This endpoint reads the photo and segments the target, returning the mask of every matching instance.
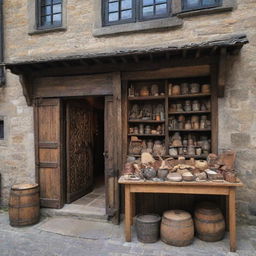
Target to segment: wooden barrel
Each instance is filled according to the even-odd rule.
[[[39,190],[39,186],[36,184],[18,184],[12,186],[10,194],[9,205],[9,218],[11,226],[22,226],[31,225],[39,222],[40,214]]]
[[[135,219],[136,219],[136,228],[137,238],[140,242],[145,243],[153,243],[159,240],[159,231],[161,218],[159,215],[155,214],[148,214],[144,215],[137,215]]]
[[[190,213],[180,210],[170,210],[172,211],[168,211],[164,212],[162,219],[161,226],[160,234],[161,236],[161,240],[166,243],[175,246],[186,246],[192,243],[193,242],[194,234],[194,226],[192,218],[190,214]]]
[[[225,223],[223,215],[218,207],[214,204],[210,202],[203,202],[198,205],[195,210],[194,218],[196,231],[198,238],[204,241],[214,242],[217,241],[221,240],[224,236],[225,232]]]

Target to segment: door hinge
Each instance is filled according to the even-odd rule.
[[[118,177],[119,171],[118,169],[107,169],[107,173],[106,171],[108,177]]]

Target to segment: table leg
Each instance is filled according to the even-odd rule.
[[[236,214],[236,202],[235,188],[230,188],[229,197],[229,225],[230,243],[230,250],[231,252],[235,252],[236,250]]]
[[[226,202],[226,231],[229,231],[229,195],[227,196],[225,196]]]
[[[130,193],[131,195],[131,225],[135,224],[133,222],[133,218],[134,220],[136,210],[135,207],[135,193]]]
[[[126,242],[130,242],[131,240],[131,218],[132,213],[131,208],[131,200],[130,185],[125,185],[125,236]]]

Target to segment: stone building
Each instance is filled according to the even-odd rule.
[[[256,217],[256,205],[255,201],[256,185],[256,115],[255,111],[256,85],[256,61],[255,57],[256,45],[256,4],[255,0],[189,1],[176,0],[168,1],[146,1],[148,5],[143,7],[142,1],[122,1],[127,11],[122,11],[116,1],[109,1],[111,5],[106,5],[108,1],[94,0],[81,1],[69,0],[58,1],[14,0],[8,0],[3,2],[4,24],[4,61],[6,65],[6,85],[0,88],[0,119],[3,125],[4,134],[0,142],[1,205],[7,205],[9,191],[12,184],[22,182],[35,182],[35,147],[33,105],[36,94],[33,88],[43,82],[37,77],[76,75],[80,76],[95,73],[121,71],[122,67],[129,64],[136,66],[149,60],[154,64],[160,63],[157,55],[165,51],[170,51],[170,55],[166,54],[165,60],[173,67],[175,63],[172,59],[172,50],[179,50],[180,55],[174,59],[191,58],[190,54],[198,61],[204,58],[204,46],[209,45],[209,55],[220,54],[221,41],[226,48],[240,45],[230,54],[226,54],[224,67],[225,67],[224,97],[218,98],[218,150],[233,149],[237,151],[236,169],[245,186],[237,192],[238,212],[239,220],[255,223]],[[44,2],[49,2],[50,10],[43,9]],[[100,68],[106,63],[106,71]],[[75,66],[77,71],[71,72]],[[137,3],[136,8],[131,5]],[[55,75],[52,70],[57,70]],[[249,43],[243,46],[249,39]]]

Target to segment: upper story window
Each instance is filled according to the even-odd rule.
[[[38,0],[38,25],[38,29],[44,29],[58,27],[62,26],[62,0]]]
[[[221,4],[221,0],[183,0],[183,4],[182,8],[184,11],[188,11],[191,10],[207,8],[219,6]]]
[[[103,0],[104,12],[104,25],[111,25],[139,21],[158,18],[170,16],[170,9],[171,0]]]

